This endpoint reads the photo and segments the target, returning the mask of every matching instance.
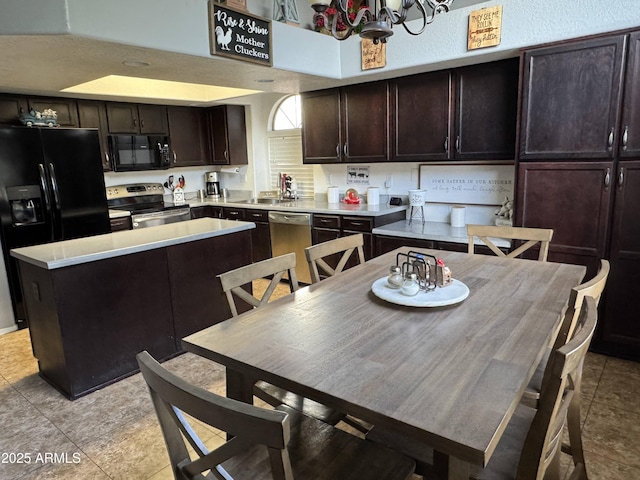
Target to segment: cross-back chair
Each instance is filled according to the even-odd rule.
[[[550,353],[550,375],[541,392],[538,409],[533,409],[523,405],[518,406],[486,467],[472,472],[469,478],[485,480],[543,480],[560,480],[560,450],[562,432],[566,419],[569,406],[573,399],[581,393],[576,389],[582,370],[583,362],[595,330],[597,318],[597,307],[593,298],[586,297],[582,306],[573,337],[567,344]],[[365,437],[369,440],[386,445],[399,451],[414,459],[420,467],[417,473],[428,475],[431,471],[434,452],[430,448],[391,430],[374,426]],[[586,479],[586,471],[584,463],[579,463],[574,469],[569,480]]]
[[[468,253],[475,254],[475,248],[474,237],[479,238],[492,252],[501,257],[515,258],[536,245],[540,244],[538,259],[540,261],[546,261],[548,255],[549,245],[553,235],[553,230],[549,229],[484,225],[467,225],[468,243]],[[500,238],[514,240],[520,240],[525,242],[515,249],[506,254],[492,241],[492,238]]]
[[[281,256],[271,258],[250,264],[218,275],[227,299],[233,317],[239,316],[235,302],[235,296],[248,303],[255,308],[259,308],[267,304],[285,273],[289,274],[290,292],[298,291],[298,284],[295,271],[296,261],[296,253],[289,253]],[[258,381],[254,386],[254,395],[274,407],[279,405],[284,404],[332,425],[336,424],[344,418],[344,414],[322,404],[293,393],[264,381]],[[272,276],[270,283],[261,298],[256,298],[242,287],[257,279],[262,278]]]
[[[364,238],[362,234],[354,234],[307,247],[305,253],[311,275],[312,284],[321,281],[321,275],[320,270],[328,276],[333,276],[343,271],[343,270],[355,250],[360,264],[365,262],[364,252],[363,248],[364,244]],[[341,254],[338,262],[335,268],[327,263],[326,258],[337,254]]]
[[[224,397],[190,384],[165,369],[145,351],[137,355],[139,367],[148,386],[169,455],[171,467],[176,480],[254,479],[293,480],[297,478],[311,478],[321,480],[352,478],[364,480],[408,480],[412,475],[415,465],[410,459],[394,451],[368,442],[284,406],[269,410]],[[230,440],[210,451],[195,432],[186,415],[225,432]],[[189,446],[195,451],[193,460],[189,453]]]
[[[573,338],[585,297],[593,298],[596,307],[598,306],[601,296],[605,288],[611,266],[607,260],[602,259],[599,271],[592,279],[572,289],[568,306],[555,339],[553,346],[549,353],[560,348]],[[576,395],[569,407],[567,418],[567,427],[569,435],[569,443],[563,443],[562,451],[572,456],[575,465],[585,463],[581,434],[581,408],[580,397],[582,374],[581,370],[574,378]],[[537,408],[539,407],[540,392],[552,373],[552,365],[547,358],[543,358],[536,371],[523,396],[522,403]]]

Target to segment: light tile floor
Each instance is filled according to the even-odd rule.
[[[140,479],[163,480],[172,478],[166,451],[146,387],[140,373],[72,402],[62,396],[38,376],[36,362],[32,355],[27,329],[0,336],[0,480],[22,479]],[[591,480],[640,480],[640,364],[590,353],[585,364],[583,394],[584,441]],[[188,353],[163,363],[166,367],[191,382],[221,394],[225,391],[224,370],[217,364]],[[220,432],[200,424],[198,431],[207,444],[214,445],[224,441]]]

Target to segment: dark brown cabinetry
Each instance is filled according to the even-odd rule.
[[[587,280],[596,273],[600,258],[611,259],[611,272],[600,310],[599,327],[591,347],[597,351],[640,360],[640,322],[630,299],[639,293],[640,225],[636,210],[640,200],[640,106],[640,33],[604,36],[536,49],[524,53],[523,89],[516,211],[516,224],[531,227],[537,226],[555,229],[549,255],[549,260],[587,265]]]
[[[210,134],[210,137],[213,144],[212,150],[213,152],[212,163],[219,165],[244,165],[248,164],[246,133],[245,112],[244,106],[236,105],[223,105],[208,109]]]
[[[625,37],[621,35],[574,42],[568,44],[537,49],[525,52],[523,56],[524,72],[519,157],[522,160],[614,158],[618,136],[617,125],[621,92],[621,84]]]
[[[391,92],[393,117],[392,126],[392,160],[405,162],[439,160],[445,160],[449,158],[450,124],[450,110],[452,83],[452,77],[450,71],[440,71],[395,79],[391,81]]]
[[[461,160],[466,159],[515,159],[519,60],[515,58],[502,61],[456,69],[455,137],[453,143],[452,158]]]
[[[222,207],[219,207],[206,205],[206,206],[191,207],[190,212],[192,220],[193,219],[208,217],[213,218],[222,218]]]
[[[0,123],[4,124],[17,125],[21,124],[19,117],[22,113],[28,112],[28,108],[27,99],[23,97],[7,96],[0,96]]]
[[[173,153],[172,166],[197,166],[206,165],[211,163],[210,143],[208,133],[207,113],[205,109],[192,108],[186,107],[167,107],[169,130],[171,142],[171,148]]]
[[[591,277],[596,273],[599,265],[599,259],[605,257],[610,205],[615,173],[611,162],[528,162],[520,164],[518,182],[518,223],[528,227],[553,228],[554,233],[549,252],[549,261],[586,265],[588,269],[587,275]]]
[[[134,104],[128,103],[106,103],[109,133],[118,134],[168,134],[168,130],[167,111],[165,106],[157,105]]]
[[[246,221],[255,223],[256,228],[251,230],[252,261],[256,262],[271,258],[271,244],[270,229],[268,217],[268,211],[264,210],[259,210],[247,209],[245,212],[245,216],[244,220]]]
[[[222,207],[222,217],[220,218],[231,220],[245,220],[246,210],[242,208],[230,207]]]
[[[304,163],[373,162],[386,161],[389,157],[389,98],[387,82],[374,82],[360,85],[303,94],[303,153]]]
[[[57,117],[57,125],[65,127],[78,127],[79,125],[78,113],[76,100],[61,98],[28,98],[28,111],[32,110],[42,112],[47,109],[55,110]]]
[[[640,216],[637,211],[640,204],[640,160],[620,162],[615,188],[610,255],[611,269],[604,295],[604,308],[599,337],[599,347],[606,352],[617,354],[640,360],[640,318],[638,314],[635,299],[640,298]]]
[[[132,221],[130,216],[125,217],[111,218],[110,221],[111,232],[113,232],[132,229]]]
[[[380,235],[374,235],[374,243],[375,255],[378,256],[404,246],[413,247],[417,249],[430,249],[450,251],[460,252],[464,253],[468,251],[468,247],[467,243],[459,243],[420,239]],[[475,250],[475,254],[495,255],[488,247],[478,245]]]
[[[107,137],[108,125],[105,105],[101,102],[83,101],[78,101],[77,105],[78,109],[79,126],[82,128],[96,128],[99,132],[100,145],[103,171],[108,171],[112,169],[110,164],[107,144]]]

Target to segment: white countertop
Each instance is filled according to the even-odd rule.
[[[126,210],[121,210],[109,209],[108,211],[109,217],[110,219],[117,218],[129,217],[131,216],[131,212]]]
[[[468,244],[468,237],[466,227],[454,228],[449,223],[433,222],[428,221],[424,223],[420,220],[413,219],[411,225],[407,219],[372,229],[373,234],[405,238],[439,241]],[[506,239],[490,239],[499,247],[510,248],[510,241]],[[476,238],[473,243],[480,245],[484,244],[482,241]]]
[[[128,230],[94,236],[14,249],[11,250],[11,256],[42,268],[50,270],[149,250],[225,235],[255,228],[255,223],[209,218],[203,218],[187,221],[133,230]]]
[[[365,203],[355,205],[343,203],[333,204],[318,202],[311,199],[303,199],[275,204],[268,204],[246,203],[241,200],[233,199],[207,200],[203,201],[191,200],[187,202],[190,207],[209,206],[238,207],[236,208],[254,209],[272,211],[278,211],[344,215],[355,214],[361,216],[378,216],[397,212],[406,211],[407,205],[395,206],[390,206],[386,204],[374,205],[369,205]]]

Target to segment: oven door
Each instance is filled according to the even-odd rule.
[[[136,214],[132,214],[131,220],[133,229],[137,229],[161,225],[185,221],[191,219],[190,212],[190,208],[186,207],[184,208],[175,208],[168,210]]]

